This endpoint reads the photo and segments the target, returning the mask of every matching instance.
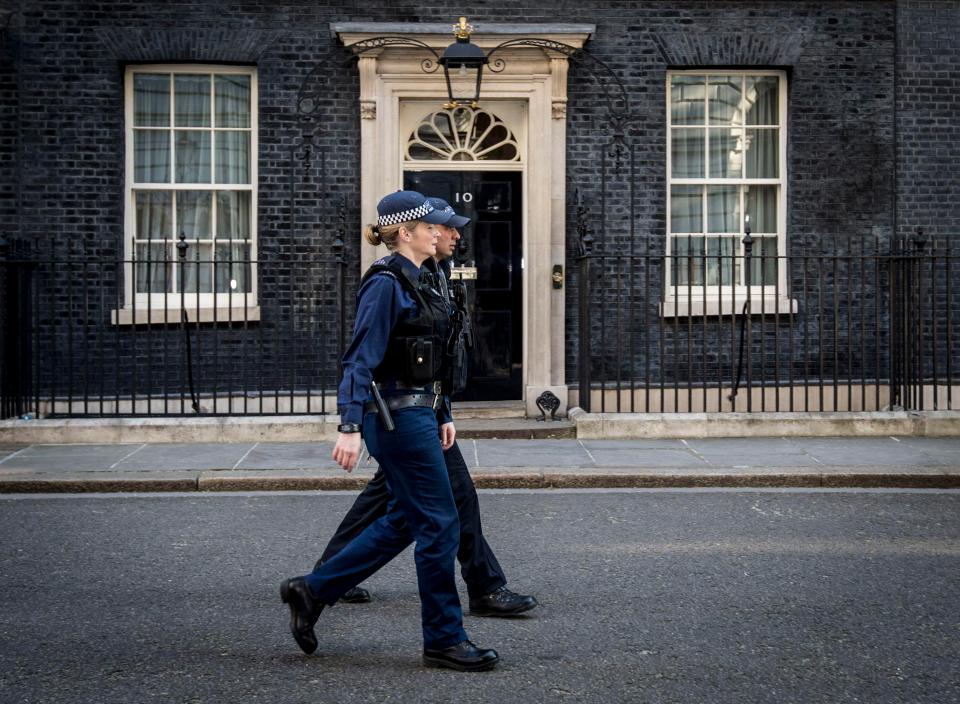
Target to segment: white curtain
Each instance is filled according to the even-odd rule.
[[[243,184],[250,183],[249,155],[250,149],[250,133],[246,132],[216,130],[216,182],[227,184]]]
[[[211,102],[210,97],[210,77],[206,75],[177,74],[174,79],[175,127],[209,127]]]
[[[136,183],[170,183],[170,165],[169,130],[134,130],[134,179]]]
[[[208,241],[212,239],[211,222],[212,206],[211,199],[213,194],[209,191],[181,191],[176,193],[178,231],[177,236],[181,234],[186,236],[189,246],[183,273],[184,290],[189,293],[206,293],[211,291],[211,264],[212,246]]]
[[[169,86],[170,80],[168,74],[134,74],[134,127],[166,127],[170,125],[169,114]]]
[[[135,282],[135,289],[138,293],[163,292],[173,286],[169,262],[170,256],[169,245],[172,223],[172,193],[165,191],[137,191],[136,196],[136,235],[137,241],[134,255],[137,261],[134,272]]]
[[[210,132],[205,130],[177,130],[175,146],[175,167],[176,183],[210,183]]]
[[[250,128],[250,77],[245,75],[217,75],[215,85],[216,107],[216,126],[227,128]]]

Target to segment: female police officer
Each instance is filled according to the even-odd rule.
[[[343,358],[344,374],[337,397],[342,422],[332,458],[350,472],[359,456],[361,423],[367,446],[385,472],[392,497],[387,514],[375,521],[338,553],[306,576],[287,579],[281,585],[281,597],[290,609],[290,629],[297,643],[308,654],[317,648],[314,626],[322,610],[391,560],[413,540],[421,606],[425,664],[465,671],[488,670],[499,660],[496,651],[478,648],[466,638],[454,576],[454,561],[458,548],[459,520],[442,453],[454,443],[455,431],[439,389],[443,348],[449,329],[449,309],[443,296],[420,279],[420,265],[436,252],[437,233],[432,225],[447,219],[418,192],[400,191],[384,197],[378,205],[378,226],[363,233],[370,244],[384,244],[394,253],[375,262],[361,282],[353,340]],[[373,382],[379,385],[391,418],[376,413],[370,398]],[[391,419],[395,429],[386,430]]]

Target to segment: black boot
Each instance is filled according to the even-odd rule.
[[[493,669],[499,661],[499,656],[495,650],[477,648],[469,639],[444,649],[423,649],[423,661],[425,665],[436,667],[443,667],[465,672],[483,671]]]
[[[479,616],[507,617],[523,613],[537,607],[538,603],[535,597],[527,595],[521,595],[513,592],[505,586],[501,586],[497,590],[478,598],[471,598],[469,603],[470,607],[470,614]]]
[[[311,594],[303,576],[285,580],[281,584],[280,590],[282,602],[288,605],[290,612],[290,630],[299,647],[307,654],[313,653],[318,647],[314,626],[325,606]]]
[[[364,588],[358,586],[350,589],[340,597],[339,601],[345,603],[369,603],[371,600],[370,592]]]

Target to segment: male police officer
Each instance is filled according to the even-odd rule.
[[[459,446],[455,443],[443,453],[460,520],[460,543],[457,555],[468,590],[471,614],[482,616],[512,616],[534,609],[539,604],[533,596],[517,594],[506,587],[507,581],[502,569],[482,533],[478,496]],[[386,512],[390,494],[383,471],[379,469],[348,512],[319,560],[318,565],[334,556],[368,525]],[[459,230],[470,222],[469,218],[458,215],[445,200],[437,198],[426,198],[436,211],[449,215],[446,221],[435,226],[439,234],[436,262],[427,262],[424,267],[433,274],[437,285],[452,307],[456,307],[450,285],[451,258],[461,236]],[[353,603],[370,601],[369,592],[361,587],[356,587],[345,593],[341,600]],[[461,309],[456,312],[461,319],[468,320],[467,311]],[[462,340],[463,330],[453,332]]]

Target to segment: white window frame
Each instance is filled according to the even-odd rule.
[[[668,316],[740,314],[743,302],[747,300],[747,289],[741,277],[734,286],[725,281],[722,286],[678,284],[674,286],[671,263],[674,237],[672,233],[672,187],[682,185],[772,185],[777,187],[777,285],[752,284],[750,288],[753,312],[784,313],[796,311],[796,302],[789,299],[785,261],[787,234],[786,229],[788,168],[787,159],[787,73],[779,70],[752,70],[698,69],[667,71],[665,84],[666,150],[666,239],[662,315]],[[675,76],[704,76],[722,76],[774,76],[779,79],[778,108],[778,178],[711,178],[706,170],[704,178],[672,178],[672,142],[674,127],[672,122],[671,83]],[[704,106],[704,164],[709,165],[710,151],[709,95]],[[737,243],[736,256],[743,257],[744,222],[741,216],[740,231],[734,235]],[[702,234],[706,238],[709,214],[705,194],[702,212]],[[740,189],[740,214],[744,213],[744,194]],[[745,130],[751,127],[745,123],[739,127]],[[686,125],[677,125],[693,129],[697,127]],[[735,301],[737,310],[732,310]]]
[[[259,318],[257,245],[258,241],[258,76],[256,67],[209,64],[141,64],[126,66],[124,78],[125,142],[124,230],[124,287],[123,310],[113,312],[114,323],[179,322],[179,316],[167,318],[166,311],[180,311],[182,302],[187,311],[201,311],[199,320],[254,320]],[[250,291],[245,293],[182,293],[178,291],[167,293],[133,293],[133,267],[136,220],[136,192],[143,190],[178,191],[200,190],[211,191],[236,190],[250,192]],[[134,76],[138,73],[200,74],[230,74],[250,76],[250,128],[216,128],[215,104],[211,105],[211,123],[209,129],[211,133],[211,181],[207,183],[176,183],[173,155],[173,134],[171,138],[170,180],[166,183],[135,183],[134,178]],[[216,184],[215,155],[216,130],[250,131],[250,184]],[[178,234],[175,207],[173,213],[173,255],[175,259]],[[171,85],[170,101],[171,125],[165,128],[172,133],[177,129],[173,124],[174,117],[173,90]],[[215,240],[216,225],[215,220],[211,224],[211,235]],[[134,309],[137,315],[135,321],[131,313]]]

